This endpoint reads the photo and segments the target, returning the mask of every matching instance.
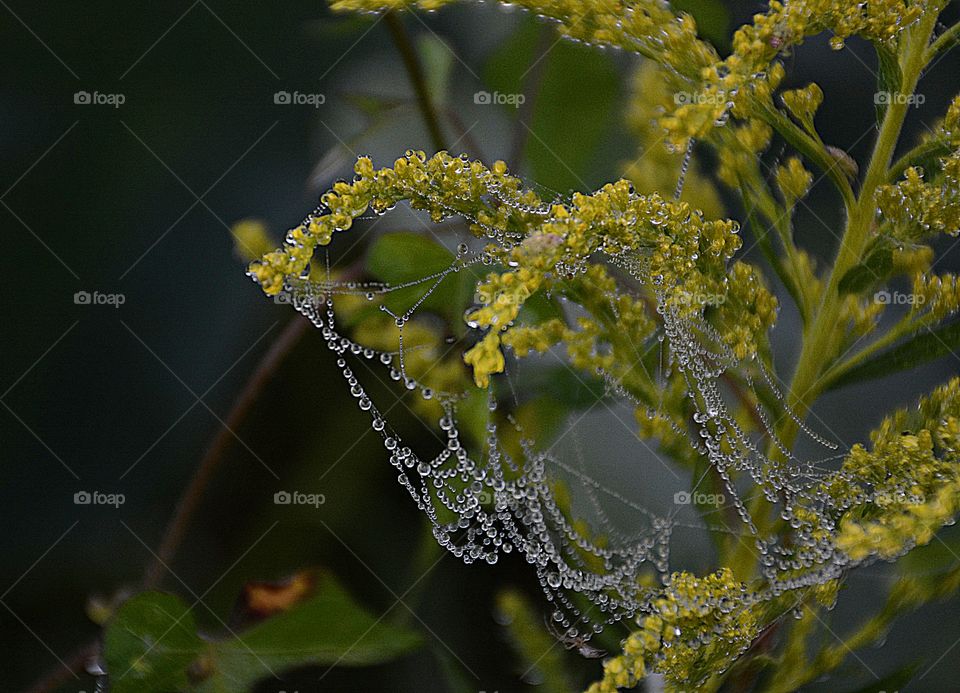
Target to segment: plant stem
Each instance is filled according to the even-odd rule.
[[[886,181],[889,168],[909,106],[905,98],[887,107],[859,196],[852,206],[848,204],[848,221],[831,270],[812,321],[804,330],[801,351],[786,396],[786,405],[792,408],[798,419],[803,419],[826,384],[821,375],[835,357],[842,326],[838,325],[842,303],[838,289],[841,278],[858,263],[870,239],[876,213],[875,195],[878,187]],[[903,93],[913,94],[919,80],[929,39],[937,20],[937,12],[929,12],[904,34],[900,62]],[[798,423],[790,416],[782,418],[775,428],[777,437],[786,449],[793,448],[799,429]],[[730,564],[739,572],[744,573],[746,565],[756,569],[752,548],[741,543],[732,549]],[[760,532],[770,528],[770,505],[761,495],[749,507]],[[771,441],[769,457],[772,461],[786,462],[777,446]],[[750,575],[742,574],[740,579],[747,579]]]
[[[942,34],[930,45],[925,54],[925,64],[928,64],[941,53],[955,46],[960,40],[960,22],[953,25]]]
[[[859,262],[870,239],[876,214],[876,190],[885,181],[909,105],[904,98],[887,108],[858,199],[841,240],[836,259],[821,299],[821,304],[809,331],[804,335],[803,346],[788,392],[788,404],[793,407],[800,418],[804,416],[822,388],[819,378],[824,368],[835,356],[837,325],[841,304],[838,288],[842,277]],[[904,49],[901,62],[903,92],[909,94],[914,93],[924,62],[925,50],[937,18],[936,12],[923,16],[917,25],[906,32]],[[781,439],[787,447],[791,447],[798,432],[798,425],[788,416],[780,431]]]
[[[266,384],[309,327],[309,322],[298,315],[290,321],[262,359],[244,387],[222,426],[212,440],[179,501],[175,512],[164,531],[160,547],[145,571],[141,586],[144,591],[155,588],[160,582],[167,565],[171,562],[182,540],[190,521],[216,469],[222,461],[233,439],[231,431],[239,427],[262,392]],[[31,693],[47,693],[61,686],[71,676],[83,671],[88,661],[97,655],[100,645],[99,640],[95,639],[80,647],[66,659],[66,667],[60,665],[44,674],[26,692]]]
[[[402,21],[394,11],[388,11],[384,16],[384,21],[400,54],[413,87],[420,111],[431,138],[433,146],[436,151],[446,150],[444,137],[435,105],[427,87],[422,67],[415,49],[405,28]]]

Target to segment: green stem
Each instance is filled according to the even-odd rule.
[[[388,28],[404,63],[408,75],[414,89],[420,111],[431,138],[434,149],[438,151],[446,149],[444,137],[435,105],[426,83],[422,67],[419,58],[402,21],[394,11],[388,11],[384,16],[384,21]]]
[[[858,263],[870,239],[876,213],[875,195],[878,187],[887,180],[888,171],[909,106],[903,98],[887,108],[859,195],[854,204],[848,204],[848,221],[832,268],[812,323],[804,331],[801,352],[786,394],[787,402],[799,419],[803,419],[826,384],[820,375],[837,355],[841,330],[838,323],[843,302],[838,290],[840,279]],[[937,13],[931,12],[922,17],[918,24],[905,32],[900,62],[903,92],[909,94],[914,92],[925,63],[926,48],[937,19]],[[771,528],[776,521],[771,515],[769,503],[760,495],[749,508],[761,533]],[[784,417],[775,428],[777,436],[785,448],[792,448],[800,427],[793,417]],[[730,564],[742,574],[745,566],[754,564],[753,549],[741,544],[733,548]],[[784,462],[782,454],[772,442],[768,451],[771,460]]]
[[[834,358],[841,301],[838,289],[841,278],[859,262],[870,239],[876,214],[875,196],[878,187],[886,181],[887,173],[909,106],[904,99],[888,106],[857,202],[850,217],[825,289],[822,296],[820,308],[805,338],[801,352],[788,393],[788,402],[801,418],[823,388],[819,378],[825,366]],[[922,18],[917,26],[908,31],[904,39],[906,43],[901,61],[903,92],[913,94],[924,64],[925,49],[937,18],[932,12]],[[792,446],[798,431],[798,425],[788,416],[779,432],[786,447]]]
[[[929,47],[924,55],[924,63],[928,64],[941,53],[950,49],[960,42],[960,23],[956,23],[939,36]]]

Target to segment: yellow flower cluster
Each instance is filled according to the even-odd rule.
[[[957,276],[952,274],[936,275],[918,271],[913,277],[913,294],[916,300],[912,307],[914,311],[925,313],[936,321],[942,320],[960,310],[960,283]]]
[[[676,573],[660,596],[654,600],[651,613],[638,619],[640,629],[631,633],[623,643],[623,654],[604,662],[604,678],[590,687],[587,693],[613,693],[619,688],[633,687],[651,671],[662,673],[671,685],[684,689],[698,686],[705,679],[729,666],[749,645],[759,632],[759,622],[754,612],[742,605],[746,586],[733,578],[732,572],[726,568],[710,575],[699,577],[686,573]]]
[[[585,304],[591,296],[601,297],[603,304],[594,306],[596,311],[608,310],[608,298],[616,294],[616,283],[601,269],[590,270],[594,253],[633,258],[642,264],[652,283],[690,313],[702,311],[702,303],[685,300],[689,296],[716,296],[721,304],[731,291],[738,311],[729,322],[729,340],[742,356],[755,350],[758,335],[772,324],[776,302],[746,265],[737,265],[728,278],[727,263],[741,243],[735,221],[710,221],[685,202],[668,201],[657,195],[639,196],[627,180],[610,183],[591,195],[575,194],[570,204],[543,205],[534,193],[522,189],[519,180],[508,175],[502,161],[490,168],[441,152],[429,158],[421,152],[409,152],[392,167],[375,171],[369,159],[359,158],[353,183],[340,182],[320,199],[328,212],[312,216],[287,234],[284,248],[268,253],[250,265],[249,272],[267,294],[275,294],[305,271],[316,247],[330,242],[334,231],[348,229],[354,219],[370,209],[382,213],[401,200],[409,200],[413,208],[426,209],[436,221],[457,214],[469,220],[475,234],[497,240],[485,249],[491,260],[507,269],[490,273],[478,289],[481,305],[465,317],[469,325],[488,332],[464,357],[479,387],[487,386],[491,374],[502,372],[505,364],[500,344],[528,299],[539,292],[566,286],[580,278],[580,302]],[[576,361],[596,367],[594,344],[601,331],[597,323],[585,320],[578,332],[565,335]],[[618,307],[625,313],[636,308],[631,298]]]
[[[776,181],[787,208],[791,208],[799,200],[805,197],[811,186],[814,177],[803,165],[798,157],[790,157],[785,163],[777,167],[776,174]]]
[[[922,400],[916,413],[901,410],[886,419],[872,435],[873,449],[869,451],[860,445],[855,446],[844,462],[841,475],[828,485],[828,492],[837,499],[854,499],[853,506],[843,515],[836,541],[836,546],[856,561],[873,555],[891,559],[916,546],[928,543],[938,529],[960,511],[960,379],[955,378]]]
[[[708,221],[686,203],[666,201],[658,195],[638,196],[628,181],[617,181],[590,195],[575,194],[570,205],[554,205],[532,233],[521,243],[507,250],[491,251],[509,269],[501,274],[491,273],[478,292],[485,301],[466,318],[472,326],[492,331],[464,356],[473,367],[477,385],[485,388],[490,375],[504,370],[503,356],[497,353],[504,333],[510,330],[526,299],[542,289],[548,289],[570,282],[589,266],[588,259],[597,251],[610,255],[635,254],[643,259],[653,283],[675,293],[678,300],[687,295],[726,294],[725,264],[740,245],[736,224],[728,221]],[[596,272],[589,276],[593,285],[586,288],[585,293],[604,297],[613,295],[615,282]],[[582,322],[577,343],[585,348],[589,342],[590,320]],[[702,305],[687,305],[688,310],[702,310]],[[581,354],[581,360],[586,361],[586,352]]]
[[[905,171],[903,179],[895,184],[882,186],[878,191],[877,201],[881,220],[889,227],[891,235],[902,240],[917,241],[938,234],[944,233],[954,236],[960,234],[960,148],[940,160],[940,169],[929,176],[920,166],[911,166]]]
[[[721,328],[721,333],[728,345],[732,347],[737,358],[743,359],[757,352],[760,340],[775,323],[779,304],[773,293],[766,287],[761,273],[752,265],[737,261],[731,267],[727,293],[721,309],[717,311],[717,321]]]
[[[321,203],[328,211],[324,214],[315,214],[287,233],[284,248],[268,253],[250,265],[249,272],[268,295],[280,293],[287,278],[300,276],[307,267],[316,248],[328,244],[335,232],[349,229],[355,219],[370,209],[377,213],[383,213],[402,200],[408,200],[412,207],[429,211],[435,222],[458,212],[504,229],[514,223],[522,224],[528,215],[511,206],[499,205],[493,210],[483,200],[493,186],[511,195],[522,187],[519,180],[506,174],[506,164],[498,161],[489,169],[479,162],[468,162],[441,152],[428,159],[423,152],[409,151],[391,167],[375,170],[370,158],[360,157],[355,166],[356,179],[351,183],[339,182],[321,197]],[[533,193],[528,193],[521,201],[536,205],[539,201]]]
[[[659,121],[662,115],[687,97],[686,93],[671,91],[671,80],[667,71],[653,60],[644,60],[634,74],[627,116],[628,126],[640,145],[636,158],[626,164],[623,175],[631,181],[640,193],[648,194],[656,192],[672,194],[680,177],[685,152],[665,142],[665,132]],[[723,216],[724,206],[712,182],[698,170],[695,157],[685,173],[681,199],[686,200],[712,218]]]

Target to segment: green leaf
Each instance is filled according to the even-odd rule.
[[[602,379],[585,375],[574,371],[565,365],[561,365],[547,369],[540,373],[531,376],[530,389],[547,395],[572,410],[582,409],[591,407],[606,396],[606,388]]]
[[[862,262],[849,270],[841,279],[838,285],[839,294],[859,293],[874,285],[878,282],[888,277],[893,269],[893,250],[886,242],[881,242],[870,251]]]
[[[583,180],[606,130],[613,122],[620,85],[616,70],[609,56],[593,49],[557,39],[551,40],[551,48],[545,57],[535,50],[538,44],[537,35],[542,26],[536,22],[528,19],[487,63],[484,78],[490,88],[502,94],[523,94],[525,99],[536,99],[532,122],[516,125],[522,129],[528,126],[524,155],[537,182],[554,190],[565,192],[571,189],[581,190],[592,187]],[[538,90],[531,82],[538,69],[544,70]],[[513,114],[521,109],[508,106]],[[544,65],[533,65],[539,60],[545,61]],[[517,167],[520,162],[508,162]]]
[[[883,377],[899,371],[909,369],[949,354],[960,348],[960,322],[954,322],[932,330],[928,329],[915,335],[906,342],[885,351],[847,371],[830,383],[828,389],[834,389],[857,382]]]
[[[441,105],[447,102],[448,87],[454,64],[454,53],[440,38],[433,34],[425,34],[417,41],[417,48],[423,68],[427,89],[436,104]]]
[[[444,271],[452,265],[455,259],[452,253],[435,241],[421,234],[406,232],[387,233],[376,240],[369,249],[366,264],[367,270],[377,279],[394,286],[421,279],[425,276]],[[447,275],[428,298],[423,302],[418,310],[432,311],[446,317],[455,325],[462,323],[462,314],[468,304],[475,280],[474,272],[462,270]],[[385,297],[384,305],[398,315],[409,309],[434,286],[435,280],[391,292]]]
[[[699,35],[708,40],[720,49],[727,49],[730,43],[730,14],[728,8],[718,0],[672,0],[671,5],[675,10],[686,12],[695,19]]]
[[[902,77],[897,56],[895,50],[886,44],[875,42],[874,46],[878,57],[878,82],[877,87],[878,91],[875,100],[876,115],[878,124],[882,123],[890,97],[899,94],[902,83]]]
[[[259,680],[291,668],[309,665],[359,666],[377,664],[399,657],[420,645],[422,640],[415,632],[380,621],[356,603],[330,574],[320,572],[314,595],[290,610],[270,618],[235,637],[215,643],[211,648],[212,674],[198,689],[203,693],[246,690]]]
[[[235,693],[248,690],[260,679],[271,677],[291,668],[312,665],[364,666],[383,663],[407,653],[421,644],[421,637],[413,631],[380,621],[356,603],[329,572],[316,571],[311,596],[248,629],[220,640],[205,639],[198,636],[193,613],[178,597],[156,592],[144,593],[127,601],[108,625],[105,635],[105,657],[113,693],[168,693],[188,690],[203,693]]]
[[[919,663],[912,663],[884,677],[850,693],[889,693],[901,690],[913,677],[919,667]]]
[[[935,581],[944,573],[956,569],[960,561],[960,535],[955,527],[941,529],[937,536],[937,540],[923,546],[917,547],[896,561],[896,568],[901,574],[916,578],[927,578]]]
[[[123,604],[107,626],[104,638],[105,661],[110,677],[110,688],[113,693],[138,693],[144,691],[180,691],[189,687],[187,669],[206,647],[197,634],[194,617],[187,605],[175,596],[156,592],[151,592],[135,596]]]

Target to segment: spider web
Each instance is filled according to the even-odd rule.
[[[411,348],[404,344],[404,329],[422,317],[426,300],[449,278],[496,261],[489,253],[461,243],[449,267],[397,285],[335,281],[328,254],[325,280],[288,279],[282,295],[319,329],[360,409],[368,414],[403,487],[430,521],[438,543],[465,562],[495,564],[503,554],[519,553],[530,564],[550,605],[550,618],[568,637],[585,641],[608,625],[653,610],[653,600],[672,577],[671,549],[679,533],[719,533],[753,546],[761,575],[736,605],[719,604],[721,610],[741,609],[791,590],[836,579],[854,564],[828,538],[842,510],[821,487],[823,479],[836,474],[837,446],[813,431],[787,406],[773,376],[758,358],[742,363],[706,318],[678,309],[658,277],[652,277],[642,259],[613,255],[593,259],[624,271],[636,287],[653,295],[659,328],[646,342],[635,345],[638,368],[653,366],[657,383],[681,376],[694,411],[688,428],[671,423],[705,466],[678,494],[696,495],[708,475],[722,491],[724,504],[712,513],[694,514],[687,502],[652,504],[634,492],[663,481],[665,466],[679,479],[690,472],[675,464],[650,441],[631,435],[632,450],[611,465],[631,472],[629,489],[596,480],[598,443],[584,438],[579,412],[566,415],[553,438],[530,433],[518,413],[542,381],[545,365],[561,363],[582,384],[596,375],[603,389],[596,400],[623,423],[624,404],[657,417],[659,409],[639,400],[610,373],[583,374],[558,348],[536,357],[508,358],[504,373],[494,376],[485,393],[486,419],[481,435],[462,431],[469,392],[441,392],[412,376],[406,364]],[[431,424],[442,440],[439,452],[411,449],[386,412],[390,403],[378,405],[359,375],[380,370],[400,396],[439,404],[439,415]],[[343,296],[362,297],[391,317],[399,330],[396,349],[382,350],[355,341],[339,325],[337,304]],[[739,375],[753,395],[761,388],[775,394],[780,414],[759,403],[753,409],[761,431],[749,433],[740,425],[726,380]],[[773,416],[791,416],[804,434],[828,450],[823,460],[798,459],[775,434]],[[761,526],[751,511],[752,496],[762,495],[792,529],[787,535]],[[549,205],[530,207],[517,194],[493,188],[491,193],[498,201],[530,214],[547,214]],[[501,247],[508,248],[524,240],[467,217]],[[419,287],[423,292],[401,311],[386,305],[392,293]],[[571,322],[577,308],[558,295]],[[768,443],[780,453],[776,461],[762,450]],[[585,265],[559,268],[572,274],[583,273]],[[450,346],[456,350],[471,334]]]

